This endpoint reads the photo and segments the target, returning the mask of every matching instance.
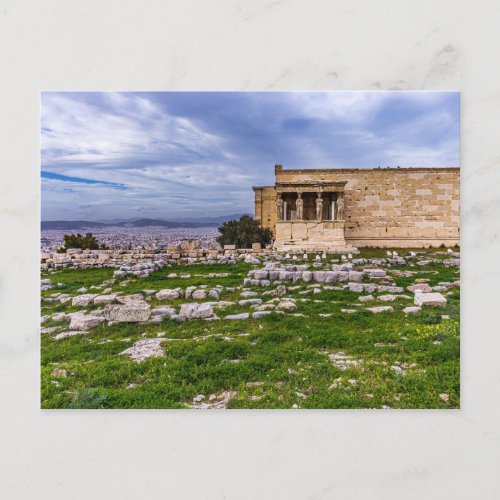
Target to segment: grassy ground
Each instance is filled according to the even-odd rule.
[[[185,408],[198,395],[220,394],[225,391],[237,391],[228,404],[229,408],[459,408],[459,289],[452,289],[445,309],[425,309],[416,315],[405,315],[401,310],[414,302],[400,298],[390,304],[376,300],[360,305],[357,294],[344,290],[323,290],[317,294],[299,295],[311,284],[303,284],[286,295],[296,298],[299,316],[272,314],[263,318],[233,321],[223,319],[225,315],[253,311],[247,306],[235,305],[216,311],[221,320],[213,322],[196,320],[179,323],[166,319],[159,325],[119,324],[99,326],[88,333],[55,341],[52,333],[41,334],[41,403],[43,408]],[[205,284],[210,286],[239,287],[252,265],[240,263],[235,265],[198,265],[167,268],[123,286],[120,279],[110,288],[127,294],[143,290],[182,287]],[[64,285],[41,293],[47,298],[56,291],[77,295],[78,288],[99,285],[113,275],[113,269],[66,270],[42,275]],[[396,284],[406,287],[420,277],[428,278],[430,285],[459,279],[458,269],[435,264],[403,268],[419,273],[411,277],[393,276]],[[142,338],[155,338],[161,332],[172,341],[163,342],[164,355],[137,363],[120,353]],[[42,315],[80,310],[67,304],[42,302]],[[240,298],[241,288],[221,293],[220,300],[235,301]],[[375,315],[365,309],[378,305],[391,305],[396,310]],[[187,301],[183,299],[160,303],[153,297],[151,305],[178,305]],[[47,320],[43,326],[68,330],[68,325]],[[190,279],[166,278],[170,272],[192,274]],[[386,250],[368,250],[366,256],[385,256]],[[228,277],[207,279],[206,274],[228,272]],[[263,287],[248,287],[258,292],[265,301],[274,298],[262,296]],[[346,308],[358,310],[353,315],[340,311]],[[57,370],[66,370],[67,377],[57,376]],[[347,359],[347,369],[342,370],[342,359]]]

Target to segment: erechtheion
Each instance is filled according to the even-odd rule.
[[[280,250],[347,251],[354,247],[405,247],[452,246],[459,244],[459,196],[460,168],[395,168],[353,169],[285,169],[280,165],[275,165],[275,186],[254,186],[255,198],[255,216],[264,226],[272,229],[275,240],[275,247]]]

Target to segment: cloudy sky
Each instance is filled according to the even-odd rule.
[[[459,94],[450,92],[251,92],[245,93],[231,92],[89,93],[51,92],[42,94],[41,124],[42,220],[100,220],[154,217],[175,220],[200,216],[215,216],[246,212],[253,213],[253,185],[273,184],[274,165],[279,162],[286,168],[365,168],[381,166],[413,166],[436,167],[459,166]]]

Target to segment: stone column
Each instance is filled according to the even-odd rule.
[[[282,221],[283,219],[283,208],[284,202],[282,198],[280,193],[278,193],[278,196],[276,201],[277,209],[277,219],[278,221]]]
[[[322,219],[323,201],[321,192],[318,192],[317,194],[316,205],[316,217],[317,221],[321,221]]]
[[[300,192],[297,193],[296,210],[296,216],[297,220],[303,220],[303,204],[302,193]]]
[[[337,195],[337,217],[335,217],[339,220],[344,220],[344,193],[340,191]]]

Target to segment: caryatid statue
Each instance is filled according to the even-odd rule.
[[[279,194],[276,202],[277,208],[277,220],[283,220],[283,210],[284,202],[280,195]]]
[[[302,220],[303,218],[303,199],[301,198],[302,194],[303,193],[298,192],[297,195],[298,197],[296,201],[296,216],[297,220]]]
[[[319,193],[317,194],[318,198],[316,200],[316,219],[319,221],[323,220],[322,219],[323,205],[323,201],[321,193]]]
[[[344,197],[343,193],[339,193],[337,197],[337,219],[342,220],[344,219]]]

